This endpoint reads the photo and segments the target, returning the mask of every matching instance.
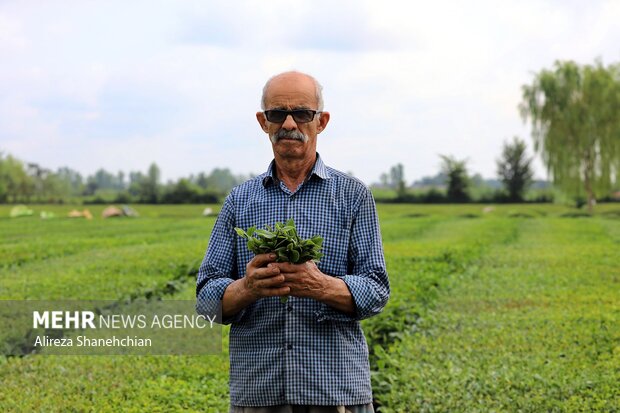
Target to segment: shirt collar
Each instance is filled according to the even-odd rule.
[[[316,153],[317,157],[315,163],[306,180],[306,181],[310,179],[314,175],[322,179],[330,179],[330,174],[326,166],[323,162],[318,152]],[[262,182],[265,187],[270,183],[277,182],[278,180],[275,169],[275,159],[271,161],[263,179]]]

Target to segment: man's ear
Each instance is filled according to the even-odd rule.
[[[321,133],[325,128],[330,120],[330,116],[329,112],[321,112],[320,116],[319,117],[319,124],[317,128],[317,133]]]
[[[265,133],[268,133],[267,122],[267,121],[263,112],[257,112],[256,115],[257,120],[260,125],[262,129]]]

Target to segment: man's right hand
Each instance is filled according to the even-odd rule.
[[[285,279],[277,266],[269,264],[275,262],[276,258],[275,254],[258,254],[246,265],[246,274],[243,278],[236,280],[227,287],[222,298],[222,316],[227,317],[232,316],[244,308],[261,298],[275,296],[284,296],[290,294],[290,287],[285,287],[281,286]]]
[[[281,273],[279,268],[270,264],[276,261],[276,255],[269,253],[257,255],[246,265],[246,276],[242,279],[245,291],[256,299],[266,297],[287,295],[290,291],[290,288],[281,286],[285,279]]]

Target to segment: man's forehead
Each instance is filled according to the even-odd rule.
[[[266,90],[266,103],[270,106],[278,106],[305,107],[316,106],[317,102],[316,91],[316,86],[313,80],[306,76],[299,74],[285,74],[272,79]]]

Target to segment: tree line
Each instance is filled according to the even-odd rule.
[[[591,213],[597,199],[613,199],[613,192],[620,193],[620,64],[605,65],[598,59],[593,65],[580,65],[572,61],[556,61],[552,69],[544,69],[534,75],[533,83],[522,86],[522,99],[519,108],[523,120],[531,123],[535,152],[540,155],[555,188],[579,205],[586,204]],[[393,167],[388,174],[383,174],[381,180],[384,185],[388,182],[397,193],[396,201],[431,201],[466,202],[472,199],[469,189],[471,184],[467,174],[466,160],[460,160],[448,155],[440,155],[442,160],[442,172],[446,182],[446,194],[433,190],[421,195],[410,194],[405,187],[403,166],[399,164]],[[497,172],[504,188],[493,195],[492,200],[515,202],[523,201],[523,195],[532,182],[531,159],[525,156],[525,142],[515,137],[512,143],[506,143],[497,165]]]
[[[515,136],[511,142],[505,142],[503,148],[501,156],[496,161],[498,187],[492,187],[479,175],[470,176],[467,166],[467,159],[458,159],[450,155],[440,155],[441,163],[440,172],[434,177],[427,177],[422,180],[422,185],[407,186],[405,182],[404,167],[401,163],[393,166],[388,173],[382,174],[380,178],[381,183],[374,188],[390,188],[395,191],[397,197],[391,198],[391,202],[406,202],[439,203],[444,202],[459,203],[475,201],[480,202],[508,202],[517,203],[526,201],[526,194],[530,187],[534,183],[532,165],[533,157],[526,155],[526,142]],[[534,199],[534,201],[543,202],[552,200],[548,194]],[[473,188],[478,188],[481,194],[473,195]],[[425,189],[416,191],[412,189],[421,187]]]
[[[0,203],[66,203],[78,201],[85,203],[148,203],[152,204],[163,203],[217,203],[235,186],[249,178],[249,176],[235,175],[227,168],[215,168],[208,174],[203,172],[173,181],[161,183],[161,171],[156,163],[152,163],[146,172],[133,171],[126,175],[123,171],[112,173],[102,168],[85,177],[77,171],[65,166],[53,171],[34,163],[26,163],[10,155],[6,155],[0,152]]]

